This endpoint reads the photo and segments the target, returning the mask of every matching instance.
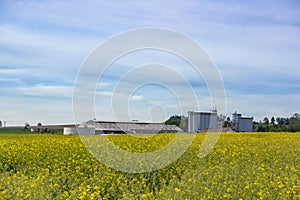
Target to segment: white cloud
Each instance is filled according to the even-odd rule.
[[[102,96],[111,97],[112,97],[114,93],[110,91],[101,91],[99,92],[96,93]]]
[[[0,69],[0,74],[5,75],[19,75],[27,73],[26,69],[15,69],[17,68],[13,69],[8,68],[4,69]]]
[[[22,95],[28,95],[44,97],[66,97],[71,98],[72,96],[73,87],[67,86],[63,86],[45,85],[34,85],[36,86],[26,87],[20,87],[16,88],[16,92]]]
[[[110,82],[99,82],[98,84],[98,88],[100,88],[100,89],[108,87],[112,85],[112,83]]]
[[[134,95],[130,97],[130,101],[139,101],[143,100],[143,96],[141,95]]]

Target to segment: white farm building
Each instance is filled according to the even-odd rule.
[[[200,132],[209,129],[215,129],[221,127],[222,125],[219,120],[217,115],[217,111],[215,110],[214,110],[210,112],[203,112],[189,111],[188,114],[188,132],[192,133],[195,132]]]
[[[253,117],[242,117],[242,115],[236,112],[232,114],[232,129],[237,132],[253,132]]]
[[[138,133],[164,133],[169,132],[167,133],[176,132],[183,132],[180,128],[175,125],[165,125],[161,123],[157,123],[135,122],[113,122],[101,121],[97,121],[89,120],[91,121],[84,122],[77,127],[65,127],[64,130],[64,135],[85,134],[89,135],[108,134],[120,134],[133,133],[131,134]]]

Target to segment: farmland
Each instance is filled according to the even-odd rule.
[[[178,160],[166,167],[150,173],[128,173],[114,170],[96,160],[84,146],[78,136],[73,136],[30,134],[0,134],[0,199],[222,199],[300,199],[300,133],[282,133],[222,133],[217,144],[205,158],[199,158],[199,150],[204,139],[205,134],[197,134],[191,146]],[[106,136],[116,145],[128,151],[135,152],[154,151],[162,147],[174,138],[174,134],[158,134],[149,138],[136,138],[126,135]]]

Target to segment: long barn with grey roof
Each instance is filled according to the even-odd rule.
[[[65,135],[74,134],[123,134],[130,133],[128,134],[141,133],[163,133],[184,132],[180,128],[175,125],[165,125],[161,123],[157,123],[135,122],[113,122],[101,121],[97,121],[89,120],[91,121],[84,122],[77,127],[77,129],[67,130],[66,128]]]

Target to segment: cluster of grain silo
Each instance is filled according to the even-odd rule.
[[[222,128],[223,123],[222,118],[218,117],[217,112],[216,110],[212,110],[211,112],[201,112],[189,111],[188,114],[188,132],[192,133],[197,132],[209,131],[210,130]],[[236,112],[232,114],[232,120],[231,127],[228,128],[230,128],[234,131],[239,132],[252,132],[253,130],[253,117],[242,117],[242,115]]]

